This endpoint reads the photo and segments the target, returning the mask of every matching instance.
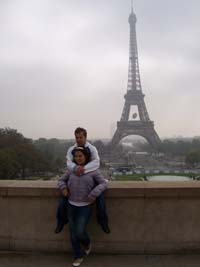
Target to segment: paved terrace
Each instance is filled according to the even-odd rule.
[[[98,254],[89,256],[81,265],[81,267],[200,267],[200,255],[137,255],[100,255]],[[46,253],[19,253],[4,252],[0,254],[0,266],[3,267],[68,267],[72,267],[71,260],[71,256],[59,253],[54,254]]]
[[[159,266],[174,267],[187,267],[200,266],[200,183],[196,181],[190,182],[176,182],[172,183],[162,182],[111,182],[106,194],[107,207],[110,219],[111,235],[104,234],[96,223],[94,215],[88,229],[93,243],[93,254],[86,259],[82,266],[101,266],[105,267],[120,266],[142,266],[154,267]],[[59,194],[56,188],[56,182],[50,181],[0,181],[0,212],[1,216],[0,231],[0,267],[11,267],[71,266],[71,250],[67,228],[61,233],[56,236],[53,232],[55,225],[55,215]]]

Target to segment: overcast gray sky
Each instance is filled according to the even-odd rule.
[[[130,11],[130,0],[26,0],[0,0],[0,127],[13,127],[27,137],[34,138],[45,137],[72,138],[74,129],[78,126],[82,126],[88,129],[89,138],[111,138],[117,122],[121,116],[127,84],[128,68],[129,30],[128,18]],[[134,10],[137,16],[137,33],[140,71],[143,91],[146,95],[145,101],[150,117],[154,121],[156,130],[160,137],[187,136],[200,136],[200,82],[200,0],[134,0]]]

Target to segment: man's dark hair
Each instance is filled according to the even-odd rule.
[[[74,133],[75,135],[78,134],[83,133],[86,138],[87,136],[87,131],[83,128],[79,127],[75,129]]]

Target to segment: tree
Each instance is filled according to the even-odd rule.
[[[185,159],[185,163],[192,167],[196,167],[200,162],[200,150],[196,151],[194,151],[187,153]]]
[[[101,155],[105,153],[106,151],[106,147],[104,143],[100,140],[97,140],[92,143],[97,149],[99,154]]]
[[[4,148],[6,149],[0,149],[0,179],[15,179],[13,178],[17,177],[18,173],[20,167],[18,162],[17,160],[17,156],[14,150],[7,148],[9,149]]]
[[[15,129],[6,128],[4,129],[0,129],[0,179],[5,179],[24,178],[27,176],[31,176],[39,172],[48,170],[48,166],[47,162],[38,149],[33,145],[32,140],[25,138],[22,134],[18,133]]]

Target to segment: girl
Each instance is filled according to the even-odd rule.
[[[103,177],[98,170],[97,170],[78,176],[74,173],[69,171],[59,180],[58,185],[61,190],[63,195],[68,197],[68,209],[69,227],[72,247],[74,252],[74,257],[73,266],[79,266],[82,262],[84,253],[87,255],[91,252],[91,244],[90,239],[86,231],[86,227],[89,221],[91,214],[92,204],[95,200],[107,187],[107,183]],[[79,166],[83,166],[87,164],[90,160],[90,154],[87,148],[81,147],[76,147],[73,152],[74,158],[74,162]]]

